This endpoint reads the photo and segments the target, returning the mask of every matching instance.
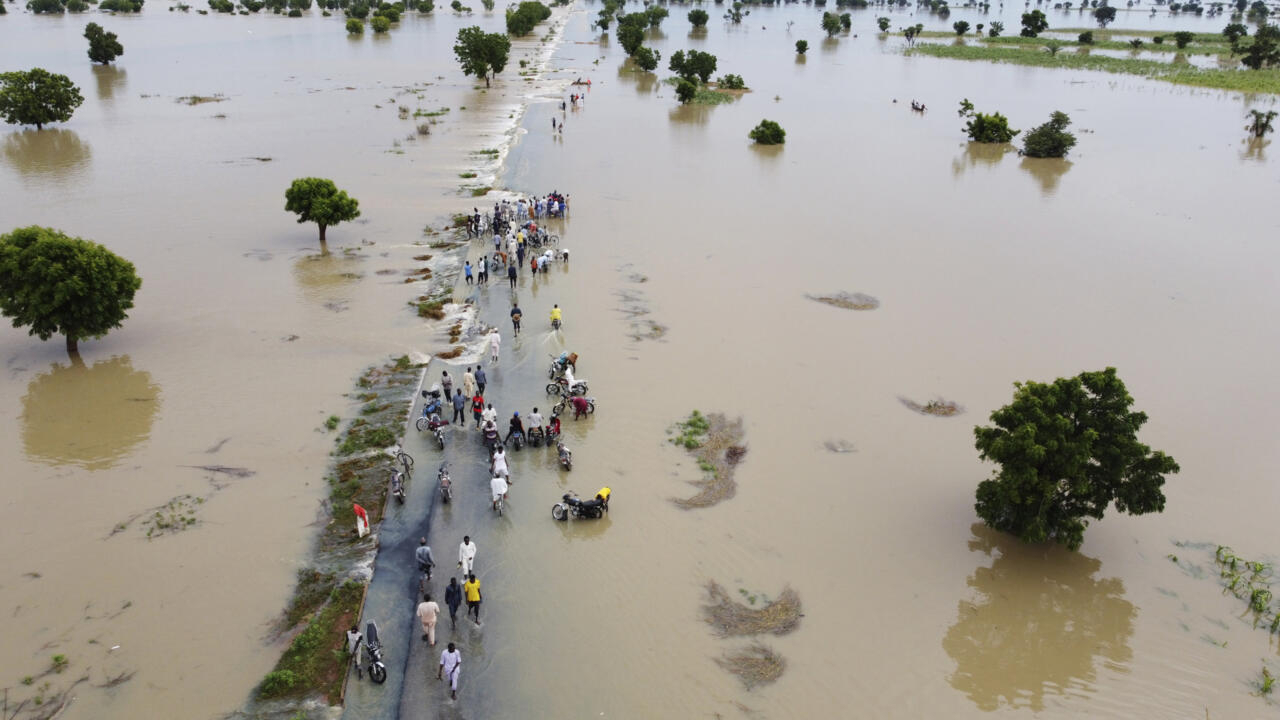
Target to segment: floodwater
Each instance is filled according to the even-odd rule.
[[[566,477],[531,453],[518,459],[511,511],[502,522],[461,503],[433,529],[432,543],[447,562],[463,532],[478,538],[487,626],[462,636],[469,669],[452,716],[627,717],[980,715],[1254,717],[1274,712],[1249,684],[1277,651],[1212,580],[1211,552],[1173,547],[1175,539],[1229,544],[1246,557],[1275,555],[1277,384],[1276,214],[1268,212],[1280,178],[1272,148],[1244,141],[1244,110],[1275,101],[1112,75],[899,56],[900,39],[875,37],[875,9],[854,13],[854,36],[822,40],[814,7],[756,8],[742,25],[691,33],[680,5],[648,42],[665,57],[687,47],[711,51],[754,90],[730,105],[678,108],[670,87],[624,67],[621,49],[586,28],[598,5],[575,6],[552,64],[559,79],[593,78],[584,107],[561,114],[552,103],[533,103],[500,182],[519,190],[571,192],[572,214],[561,233],[573,256],[568,270],[519,289],[528,327],[520,343],[504,342],[500,393],[523,412],[545,400],[537,378],[549,352],[576,350],[600,410],[571,430],[576,469]],[[0,212],[6,227],[40,222],[100,241],[137,263],[145,282],[126,327],[83,347],[84,366],[70,366],[61,347],[5,328],[0,449],[9,501],[0,514],[5,685],[42,672],[55,652],[91,674],[66,717],[215,716],[236,707],[277,656],[263,636],[307,556],[331,440],[319,423],[352,410],[342,395],[362,366],[388,353],[429,352],[444,344],[403,307],[413,291],[383,269],[409,270],[424,224],[477,203],[456,188],[487,181],[472,151],[498,147],[522,92],[481,93],[457,74],[447,45],[460,25],[499,26],[497,16],[408,18],[391,38],[343,38],[337,18],[202,17],[148,10],[139,18],[108,18],[128,51],[111,74],[88,67],[79,36],[86,17],[5,16],[3,66],[38,64],[71,75],[87,98],[75,119],[47,138],[12,129],[0,141]],[[1149,421],[1142,439],[1179,460],[1164,514],[1094,522],[1079,553],[1021,545],[974,524],[973,489],[990,472],[973,450],[972,426],[1009,399],[1015,380],[1044,380],[1114,364]],[[789,664],[779,682],[748,693],[712,660],[746,642],[714,637],[698,615],[708,580],[755,595],[797,589],[806,615],[795,634],[765,639]],[[680,511],[667,499],[692,493],[693,460],[665,442],[665,428],[694,408],[745,417],[748,448],[736,497],[706,511]],[[1039,161],[967,146],[954,108],[963,97],[1027,130],[1059,108],[1072,116],[1080,142],[1067,161]],[[363,219],[329,230],[331,256],[317,259],[315,231],[282,213],[282,191],[293,176],[328,175],[362,201]],[[150,541],[135,527],[112,536],[115,525],[186,492],[207,498],[193,530]],[[612,516],[598,523],[554,524],[549,506],[568,487],[586,495],[605,483],[615,489]],[[1217,30],[1226,20],[1123,12],[1113,27]],[[393,105],[452,108],[430,137],[412,141]],[[843,290],[876,296],[879,309],[852,313],[804,297]],[[788,130],[784,148],[752,148],[745,133],[765,116]],[[898,398],[955,400],[966,412],[950,419],[914,415]],[[425,690],[413,715],[434,716],[440,694],[426,662],[405,683]],[[501,322],[508,292],[498,283],[480,295],[485,320]],[[543,319],[552,302],[567,309],[563,338],[548,336]],[[189,467],[217,464],[253,469],[255,476],[229,479]],[[946,21],[911,17],[935,30],[977,15],[957,8]],[[1170,552],[1210,569],[1196,578],[1165,558]],[[108,691],[91,687],[130,669],[135,679]],[[217,94],[227,101],[186,106],[175,97]],[[1078,14],[1049,13],[1050,24],[1081,25]],[[515,62],[495,87],[521,86]],[[851,442],[854,453],[828,453],[826,440]],[[550,136],[551,115],[568,121],[563,136]],[[432,451],[418,444],[419,467],[433,468]],[[422,101],[397,92],[427,82]],[[812,45],[802,62],[792,51],[797,38]]]

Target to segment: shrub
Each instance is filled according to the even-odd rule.
[[[687,16],[691,24],[696,28],[705,27],[710,17],[706,11],[699,9],[690,10]]]
[[[259,688],[259,696],[265,698],[275,697],[287,693],[299,683],[299,677],[291,670],[277,670],[269,673],[265,676]]]
[[[526,0],[517,7],[508,9],[506,15],[506,24],[508,33],[517,36],[524,36],[530,34],[536,25],[550,16],[551,12],[547,6],[535,0]]]
[[[346,31],[351,35],[363,34],[365,28],[362,20],[355,18],[351,18],[346,21]]]
[[[953,29],[957,36],[962,36],[967,33],[970,28],[970,24],[968,22],[961,20],[953,23]]]
[[[693,100],[697,93],[697,88],[693,83],[688,80],[682,78],[678,80],[676,87],[676,93],[677,97],[682,104],[687,104]]]
[[[803,55],[807,52],[808,44],[806,40],[798,40],[795,44],[795,49],[798,54]]]
[[[367,17],[369,13],[369,6],[365,3],[353,3],[345,9],[345,13],[349,18],[362,19]]]
[[[1092,31],[1086,31],[1078,34],[1078,42],[1082,44],[1089,45],[1094,44],[1094,36]]]
[[[1009,128],[1007,117],[999,113],[984,114],[975,112],[964,128],[972,141],[982,143],[1009,143],[1020,131]]]
[[[1002,22],[997,21],[991,23],[988,35],[990,37],[996,37],[1000,36],[1004,29],[1004,26]]]
[[[1063,158],[1076,143],[1076,137],[1064,129],[1072,122],[1067,115],[1059,111],[1055,111],[1048,122],[1029,131],[1024,138],[1024,152],[1027,156],[1037,158]]]
[[[660,57],[658,53],[647,47],[640,47],[633,56],[636,65],[645,71],[651,72],[657,68]]]
[[[758,144],[767,145],[783,144],[785,141],[785,130],[777,123],[771,120],[763,119],[758,125],[749,132],[749,138]]]
[[[1194,33],[1187,31],[1177,31],[1173,35],[1176,46],[1180,49],[1184,48],[1194,40]]]
[[[375,16],[372,19],[370,24],[374,32],[378,34],[386,33],[390,29],[391,23],[385,16]]]
[[[740,75],[730,74],[726,74],[716,81],[721,89],[734,90],[742,90],[746,88],[745,82]]]

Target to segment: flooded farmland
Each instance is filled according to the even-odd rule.
[[[663,61],[658,75],[635,72],[612,35],[589,29],[599,4],[577,2],[565,10],[564,37],[534,83],[514,63],[484,93],[458,71],[449,49],[458,27],[501,28],[501,13],[412,14],[386,38],[347,39],[340,15],[307,18],[198,16],[149,7],[139,17],[0,17],[0,70],[37,65],[71,76],[87,99],[69,124],[0,136],[0,215],[4,230],[33,223],[80,234],[131,260],[145,282],[124,328],[81,345],[82,364],[69,361],[61,344],[5,327],[0,422],[0,683],[15,693],[85,675],[65,718],[220,717],[242,705],[282,647],[267,638],[304,564],[324,497],[329,415],[354,416],[358,403],[345,397],[359,371],[391,354],[427,355],[448,345],[405,304],[416,294],[404,283],[448,215],[493,201],[471,197],[470,185],[571,193],[571,218],[558,226],[572,262],[535,283],[523,277],[515,293],[529,318],[520,340],[507,339],[492,382],[511,408],[543,404],[547,353],[580,353],[599,408],[591,419],[565,423],[576,466],[567,475],[533,452],[514,458],[511,512],[501,520],[461,502],[430,528],[446,570],[461,534],[471,533],[480,546],[486,621],[482,633],[459,627],[468,668],[456,704],[445,704],[430,666],[409,666],[404,717],[1048,716],[1262,717],[1275,711],[1252,694],[1264,663],[1277,667],[1275,642],[1216,584],[1212,545],[1229,544],[1250,558],[1276,554],[1276,214],[1267,210],[1279,182],[1273,148],[1243,142],[1247,108],[1272,108],[1274,99],[1165,84],[1124,75],[903,57],[900,37],[878,38],[875,17],[950,25],[910,10],[854,10],[852,34],[823,39],[812,6],[758,7],[738,26],[720,21],[720,5],[706,31],[691,31],[682,5],[645,39]],[[1013,381],[1049,379],[1114,365],[1150,421],[1141,438],[1182,464],[1162,514],[1094,522],[1079,553],[1027,546],[982,527],[972,510],[976,484],[991,470],[973,448],[973,427],[1010,398]],[[761,642],[786,659],[778,681],[749,690],[714,661],[749,645],[719,636],[702,619],[708,583],[717,581],[734,599],[774,599],[789,585],[804,608],[797,630]],[[742,418],[747,452],[735,472],[736,494],[711,508],[682,510],[697,461],[666,441],[667,429],[694,409]],[[1066,161],[1041,161],[967,144],[954,110],[963,97],[1022,130],[1069,112],[1080,142]],[[283,212],[283,190],[295,176],[328,176],[361,201],[362,218],[330,229],[328,255],[321,255],[314,228]],[[752,91],[723,106],[677,106],[664,60],[678,49],[707,50]],[[561,525],[549,518],[549,505],[568,489],[615,491],[609,518]],[[91,68],[84,56],[82,25],[92,18],[119,33],[127,54],[113,68]],[[131,521],[187,496],[200,499],[191,529],[152,538]],[[1226,19],[1121,13],[1114,26],[1216,32]],[[504,324],[510,294],[501,282],[474,293],[484,321]],[[745,133],[763,117],[788,131],[783,148],[752,147]],[[955,402],[962,411],[945,418],[912,412],[900,399]],[[879,305],[857,313],[808,298],[863,293]],[[397,111],[448,109],[424,138]],[[478,465],[478,445],[451,440],[443,459]],[[570,80],[590,77],[584,103],[562,112]],[[552,50],[539,36],[515,45],[533,64]],[[408,445],[426,469],[440,453],[415,435]],[[545,323],[551,304],[565,308],[565,331],[553,336]],[[1047,12],[1051,26],[1088,25],[1078,14]],[[63,654],[66,670],[22,685]],[[251,469],[242,478],[201,466]]]

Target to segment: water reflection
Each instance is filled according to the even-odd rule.
[[[64,179],[77,176],[87,168],[91,157],[90,147],[72,130],[57,128],[40,130],[22,130],[11,133],[5,137],[2,150],[5,160],[25,176]]]
[[[1072,167],[1072,163],[1062,158],[1024,158],[1019,166],[1030,173],[1040,184],[1042,194],[1049,198],[1055,194],[1061,177]]]
[[[774,165],[783,154],[785,145],[781,144],[771,145],[763,145],[751,141],[750,146],[754,156],[763,160],[762,165],[770,166]]]
[[[159,404],[159,386],[153,383],[149,372],[133,370],[128,356],[118,356],[89,366],[76,357],[69,365],[54,364],[49,371],[36,376],[30,383],[22,400],[22,438],[27,458],[57,465],[74,464],[92,470],[109,468],[128,455],[149,435]]]
[[[981,167],[985,169],[992,169],[1008,154],[1016,151],[1012,145],[1005,143],[988,143],[968,142],[965,147],[965,151],[952,161],[953,176],[957,178],[963,175],[965,171],[977,167]]]
[[[127,74],[125,69],[112,65],[96,65],[91,69],[96,79],[98,98],[104,101],[111,101],[117,91],[123,91],[127,84]]]
[[[305,297],[309,300],[330,300],[339,295],[338,291],[359,281],[362,276],[359,266],[362,259],[360,255],[343,252],[333,253],[324,248],[321,253],[304,255],[294,263],[294,276]],[[334,306],[330,308],[337,312],[346,308]]]
[[[1240,158],[1242,162],[1250,161],[1261,162],[1265,162],[1265,149],[1271,144],[1271,140],[1260,138],[1250,138],[1242,142],[1244,148],[1240,154]]]
[[[833,37],[825,37],[820,44],[821,49],[824,54],[834,53],[839,47],[839,41]]]
[[[654,93],[658,86],[658,78],[655,73],[643,71],[629,58],[618,66],[617,77],[621,83],[634,83],[638,94],[645,95]]]
[[[1045,694],[1075,695],[1092,690],[1100,660],[1122,670],[1131,659],[1130,641],[1137,609],[1123,597],[1124,585],[1118,578],[1094,578],[1102,564],[1098,560],[1057,547],[1031,546],[975,523],[969,549],[990,556],[998,552],[990,567],[978,567],[967,581],[977,598],[959,602],[958,618],[943,638],[942,647],[958,666],[948,681],[984,711],[996,710],[1002,705],[1042,710]]]
[[[565,542],[597,540],[604,536],[611,524],[611,519],[607,514],[598,519],[573,520],[557,523]]]
[[[676,123],[694,125],[706,125],[709,121],[714,106],[702,104],[691,103],[678,105],[669,111],[669,119]]]

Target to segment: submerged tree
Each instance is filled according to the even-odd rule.
[[[660,54],[648,47],[640,47],[632,57],[637,66],[647,72],[651,72],[657,68],[660,60]]]
[[[1000,36],[1004,29],[1004,24],[999,21],[995,21],[990,24],[988,35],[991,37],[996,37]]]
[[[1104,28],[1115,19],[1117,12],[1116,8],[1104,5],[1095,9],[1093,15],[1100,27]]]
[[[348,196],[345,191],[340,191],[331,180],[311,177],[296,179],[286,191],[286,211],[298,214],[298,223],[315,222],[319,228],[319,238],[322,245],[326,242],[326,227],[355,219],[360,216],[357,200]]]
[[[89,40],[88,57],[95,63],[108,64],[125,52],[115,33],[105,31],[100,25],[91,22],[87,24],[83,36]]]
[[[786,132],[777,122],[766,119],[762,119],[760,123],[749,132],[749,138],[758,144],[767,145],[784,144]]]
[[[31,70],[0,73],[0,114],[9,124],[34,124],[39,131],[45,124],[68,121],[84,100],[77,87],[64,75],[50,73],[39,67]]]
[[[1272,122],[1277,115],[1277,111],[1267,111],[1265,112],[1253,109],[1245,116],[1247,120],[1250,120],[1250,124],[1245,126],[1245,129],[1251,132],[1255,138],[1262,138],[1266,134],[1273,131]]]
[[[877,25],[881,32],[887,32],[890,26],[890,18],[881,16],[877,18]]]
[[[957,36],[962,36],[967,33],[970,28],[970,24],[968,22],[961,20],[953,23],[953,29]]]
[[[501,33],[485,33],[477,25],[458,30],[454,51],[456,58],[461,65],[464,75],[473,75],[485,79],[486,87],[490,87],[490,74],[495,75],[501,72],[507,63],[512,40],[506,35]]]
[[[982,459],[994,461],[1000,466],[991,479],[980,482],[976,494],[978,515],[989,527],[1015,535],[1027,543],[1058,542],[1073,550],[1080,548],[1089,517],[1099,519],[1114,500],[1117,510],[1135,515],[1164,510],[1163,476],[1178,472],[1179,466],[1172,458],[1137,441],[1136,433],[1147,420],[1147,414],[1128,410],[1134,401],[1112,367],[1100,372],[1085,372],[1073,378],[1060,378],[1050,384],[1034,382],[1016,383],[1013,401],[990,415],[993,426],[975,427],[976,446]]]
[[[1063,158],[1076,143],[1075,135],[1064,130],[1071,122],[1068,116],[1060,111],[1055,111],[1048,122],[1031,130],[1024,138],[1024,146],[1023,151],[1026,156],[1037,158]]]
[[[1045,15],[1042,11],[1038,10],[1032,11],[1021,15],[1022,28],[1020,35],[1024,37],[1036,37],[1042,32],[1048,29],[1049,25]]]
[[[821,27],[828,37],[834,37],[841,29],[841,23],[839,15],[828,12],[824,12],[821,21]]]
[[[958,113],[961,117],[967,117],[971,119],[966,123],[965,130],[971,141],[981,143],[1009,143],[1020,131],[1009,128],[1007,117],[999,113],[984,114],[976,112],[972,103],[967,98],[961,101]]]
[[[120,326],[133,306],[133,298],[141,283],[132,264],[98,244],[69,236],[49,228],[29,226],[0,237],[0,314],[12,318],[13,327],[30,326],[29,334],[45,340],[56,334],[65,335],[68,353],[78,353],[78,340],[99,337]]]
[[[709,19],[709,15],[705,10],[699,9],[694,9],[689,11],[687,18],[694,28],[700,28],[705,27]]]
[[[1242,48],[1241,62],[1247,67],[1254,70],[1259,70],[1265,67],[1280,65],[1280,27],[1264,23],[1259,26],[1254,35],[1252,42]]]
[[[697,94],[697,88],[695,84],[684,78],[680,78],[677,82],[676,87],[676,94],[679,101],[683,104],[687,104],[693,101]]]
[[[808,46],[808,42],[805,40],[798,40],[795,44],[796,51],[799,55],[803,55],[807,52]]]
[[[695,50],[677,51],[669,58],[669,69],[682,78],[690,82],[700,82],[705,84],[716,70],[717,62],[717,57],[709,53]]]

